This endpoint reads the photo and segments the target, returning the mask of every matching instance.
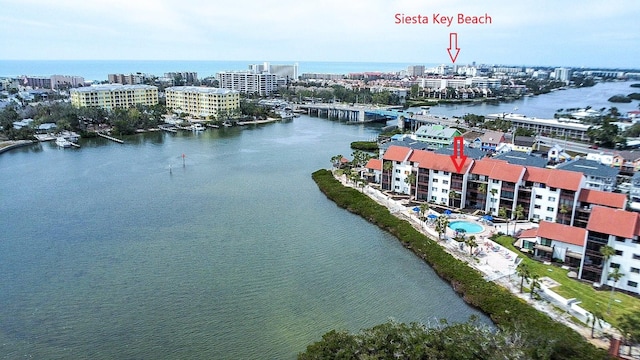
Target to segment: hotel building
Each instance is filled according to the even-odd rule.
[[[98,107],[107,110],[112,110],[116,108],[128,108],[137,105],[143,105],[150,106],[158,104],[158,90],[156,86],[142,85],[126,85],[113,84],[109,85],[100,85],[71,89],[70,91],[71,105],[77,108],[84,107]]]
[[[174,111],[187,113],[202,118],[217,117],[221,111],[230,112],[240,107],[240,97],[238,91],[225,89],[204,87],[184,86],[178,86],[176,87],[170,87],[165,89],[166,103],[167,108],[172,108]]]

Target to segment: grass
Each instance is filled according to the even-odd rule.
[[[536,274],[541,277],[548,277],[561,284],[551,290],[568,299],[574,298],[581,302],[579,306],[590,312],[598,310],[604,315],[604,320],[615,327],[618,323],[618,318],[635,311],[640,311],[640,299],[615,290],[611,304],[610,312],[607,312],[611,294],[610,290],[596,290],[590,283],[586,283],[567,277],[569,271],[555,265],[546,265],[538,261],[532,260],[522,253],[513,245],[514,239],[508,236],[500,236],[495,240],[500,244],[521,255],[531,270],[532,274]]]

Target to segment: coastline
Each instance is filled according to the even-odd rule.
[[[529,335],[534,334],[542,337],[541,341],[552,344],[556,353],[571,354],[568,358],[601,358],[605,356],[601,347],[607,345],[598,343],[598,347],[576,329],[553,319],[539,309],[535,308],[501,284],[485,280],[481,273],[459,258],[449,252],[439,243],[417,229],[409,220],[401,218],[396,211],[390,211],[386,205],[364,193],[340,182],[329,170],[318,170],[311,175],[321,191],[338,206],[360,216],[395,236],[404,246],[427,263],[441,278],[449,283],[465,302],[488,315],[497,327],[523,330]]]
[[[17,148],[33,144],[37,143],[35,142],[37,141],[29,140],[6,140],[8,141],[4,141],[0,142],[0,154],[11,150]]]

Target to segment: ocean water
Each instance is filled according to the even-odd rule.
[[[87,80],[107,80],[108,73],[121,73],[126,74],[139,72],[162,76],[165,72],[184,71],[196,71],[199,78],[214,76],[218,71],[241,70],[246,70],[250,64],[262,64],[266,60],[246,61],[201,61],[179,60],[169,61],[161,60],[157,61],[121,60],[116,61],[112,60],[0,60],[0,76],[12,76],[29,75],[33,76],[68,75],[82,76]],[[308,73],[332,73],[343,74],[354,72],[374,71],[391,72],[406,70],[408,65],[417,65],[413,63],[342,62],[300,62],[293,60],[289,61],[269,61],[273,64],[290,64],[299,63],[299,74]]]
[[[291,359],[331,329],[357,331],[389,320],[431,322],[444,318],[457,323],[477,314],[487,324],[490,320],[469,306],[419,258],[403,247],[393,236],[335,205],[320,192],[310,176],[314,170],[330,167],[330,158],[339,153],[350,156],[349,142],[370,139],[380,131],[377,125],[350,125],[302,115],[289,122],[175,134],[155,133],[127,137],[122,145],[101,138],[81,140],[81,149],[58,149],[52,142],[16,149],[0,156],[0,359]]]

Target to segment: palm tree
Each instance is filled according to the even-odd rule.
[[[600,252],[603,257],[603,269],[608,269],[608,262],[611,257],[614,256],[616,252],[614,248],[608,245],[605,245],[600,248]],[[604,276],[604,270],[602,276]]]
[[[449,199],[450,203],[449,206],[451,207],[455,207],[455,199],[457,199],[459,194],[457,191],[453,190],[452,189],[449,193]]]
[[[521,261],[516,268],[516,273],[521,277],[520,290],[522,294],[523,290],[524,281],[529,279],[531,276],[531,272],[529,266],[525,261]]]
[[[410,194],[412,188],[415,188],[417,192],[417,187],[415,187],[416,181],[416,174],[412,172],[405,178],[405,183],[407,183],[409,185],[410,189]],[[416,198],[417,196],[417,194],[416,193]]]
[[[391,188],[391,172],[393,169],[393,163],[390,161],[387,161],[383,162],[383,169],[386,173],[387,178],[389,186],[389,191]]]
[[[442,234],[445,233],[447,228],[449,224],[449,220],[447,216],[445,215],[441,215],[436,219],[436,223],[435,228],[439,235],[439,240],[442,240]]]
[[[426,203],[422,203],[424,204],[421,204],[419,208],[420,208],[420,216],[422,220],[424,220],[426,212],[429,210],[429,205]]]
[[[472,235],[464,240],[465,245],[469,246],[470,250],[470,255],[472,255],[472,252],[474,248],[478,246],[478,244],[476,241],[476,237],[473,235]]]
[[[509,235],[508,229],[509,223],[509,221],[507,213],[507,209],[504,207],[500,207],[498,212],[498,216],[506,219],[506,234]]]
[[[559,211],[562,215],[562,224],[565,224],[566,222],[566,214],[569,213],[570,209],[569,208],[566,204],[561,204]]]
[[[486,204],[486,198],[487,188],[487,184],[482,183],[482,184],[479,185],[477,189],[478,193],[481,194],[482,204],[482,210],[484,211]]]
[[[587,315],[587,324],[592,326],[591,327],[591,338],[594,338],[594,333],[596,325],[600,326],[602,329],[602,323],[604,319],[602,312],[598,309],[596,309],[591,313]]]
[[[613,286],[611,288],[611,292],[609,302],[608,301],[607,313],[610,313],[611,304],[612,302],[615,289],[617,283],[625,274],[621,272],[620,271],[618,267],[616,267],[608,276],[608,278],[613,280],[614,282]]]
[[[516,207],[515,212],[515,216],[516,220],[521,220],[523,217],[524,219],[524,207],[520,204],[519,203]]]
[[[538,289],[541,287],[539,277],[539,275],[535,274],[534,273],[531,277],[530,286],[530,298],[533,299],[533,296],[537,289]]]
[[[341,160],[344,157],[340,154],[339,154],[332,157],[331,158],[331,162],[334,168],[338,168],[340,164]]]

